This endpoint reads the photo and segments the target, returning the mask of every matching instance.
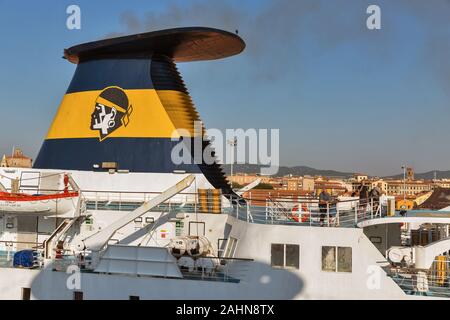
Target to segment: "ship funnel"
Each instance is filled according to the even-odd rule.
[[[34,168],[90,171],[104,163],[113,163],[120,169],[139,172],[171,173],[175,171],[183,171],[187,173],[203,173],[212,185],[227,194],[231,193],[231,189],[219,164],[193,163],[175,165],[171,159],[171,151],[178,142],[171,139],[177,131],[180,137],[187,132],[194,137],[194,122],[200,119],[175,63],[218,59],[234,55],[243,51],[245,44],[239,36],[225,31],[210,28],[192,27],[165,30],[103,40],[79,45],[65,50],[64,58],[77,65],[75,73],[34,164]],[[203,149],[210,144],[206,140]]]

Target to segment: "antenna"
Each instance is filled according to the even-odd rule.
[[[233,179],[232,181],[233,175],[233,169],[234,157],[235,157],[234,153],[234,149],[237,145],[237,137],[235,136],[231,139],[227,140],[227,142],[231,147],[231,167],[230,178],[231,176],[230,183],[232,189],[233,187]]]

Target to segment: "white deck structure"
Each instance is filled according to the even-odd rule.
[[[69,172],[80,187],[86,203],[85,219],[76,220],[66,235],[58,237],[65,243],[58,259],[53,252],[51,259],[43,259],[43,265],[34,269],[19,269],[6,265],[0,269],[0,299],[21,299],[23,288],[31,288],[31,299],[72,299],[75,292],[82,292],[84,299],[127,299],[131,296],[138,296],[142,299],[387,299],[425,298],[421,292],[399,285],[399,272],[392,273],[391,264],[385,257],[385,250],[401,244],[399,223],[450,225],[446,213],[439,217],[385,217],[379,207],[373,210],[368,203],[361,205],[355,200],[337,205],[321,217],[317,210],[317,204],[312,201],[308,204],[310,210],[307,221],[297,222],[290,217],[293,200],[274,204],[269,201],[264,207],[247,204],[234,205],[222,197],[222,214],[203,213],[198,206],[198,195],[190,192],[195,185],[207,186],[201,176],[182,192],[116,230],[98,260],[89,258],[89,251],[81,261],[75,250],[75,244],[127,217],[145,201],[157,197],[155,190],[163,190],[189,176],[184,174],[173,174],[163,179],[157,174],[115,174],[87,172]],[[198,270],[191,272],[179,268],[168,250],[171,239],[184,236],[203,236],[209,240],[212,256],[219,256],[224,263],[212,275]],[[14,238],[20,237],[21,229],[6,229],[3,224],[0,244],[4,253],[10,251],[9,263],[14,252],[20,249],[20,245]],[[36,237],[38,244],[49,238],[42,230],[48,229],[48,234],[55,229],[56,219],[40,219]],[[1,176],[21,176],[23,169],[0,169]],[[79,278],[72,278],[73,265],[83,265]],[[438,294],[428,293],[435,298],[442,297],[449,293],[444,284]],[[165,259],[156,259],[151,250],[163,250]],[[373,237],[380,237],[385,249],[379,244],[373,242]],[[67,286],[73,279],[77,279],[79,286]],[[2,178],[1,182],[9,189],[8,179]],[[4,215],[3,220],[14,219],[13,215]],[[102,191],[106,187],[104,179],[108,181],[110,187]],[[121,186],[116,191],[110,186]],[[137,254],[137,249],[147,253]],[[388,231],[388,237],[380,236]]]

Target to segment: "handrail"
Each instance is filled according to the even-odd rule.
[[[109,190],[92,190],[78,189],[83,193],[111,194],[129,194],[154,195],[158,195],[163,192],[149,191],[121,191],[113,190],[115,191]],[[309,201],[314,202],[318,201],[318,197],[284,197],[276,196],[278,197],[270,197],[273,199],[280,199],[284,202]],[[65,190],[57,189],[39,189],[39,191],[50,192],[62,192]],[[242,196],[238,198],[248,201],[258,201],[259,199]],[[342,203],[347,202],[353,202],[361,199],[355,198],[356,199],[337,200]],[[180,192],[179,195],[197,195],[197,192]],[[25,190],[35,190],[38,188],[22,188]],[[12,188],[7,188],[8,192]]]
[[[251,201],[246,201],[245,205],[235,200],[243,198],[235,197],[229,199],[220,201],[221,213],[227,213],[240,219],[255,223],[273,223],[290,224],[291,222],[300,223],[299,221],[293,221],[292,208],[297,205],[300,207],[306,206],[309,216],[306,220],[307,225],[317,225],[320,220],[324,223],[319,224],[334,227],[356,227],[358,222],[381,217],[387,213],[387,209],[386,204],[375,198],[363,199],[353,199],[334,202],[327,205],[326,209],[319,207],[318,201],[283,199],[269,197],[264,200],[257,200],[260,204],[250,205]],[[106,194],[101,194],[97,192],[93,195],[87,195],[87,203],[88,209],[100,210],[123,211],[131,211],[146,201],[153,198],[147,194],[144,197],[140,196],[128,197]],[[198,213],[198,200],[197,193],[180,193],[169,202],[165,202],[152,209],[154,211],[162,210]],[[207,199],[207,207],[218,204],[210,203],[211,199]],[[304,214],[305,211],[303,207],[297,214]]]

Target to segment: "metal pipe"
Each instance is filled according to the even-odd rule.
[[[327,204],[327,225],[329,228],[330,224],[330,211],[329,213],[330,207],[328,202]]]

